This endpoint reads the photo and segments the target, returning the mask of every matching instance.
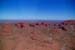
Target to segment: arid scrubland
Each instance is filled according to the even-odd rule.
[[[0,50],[75,50],[75,20],[70,20],[61,22],[56,23],[44,22],[39,22],[31,23],[25,22],[11,23],[0,23]]]

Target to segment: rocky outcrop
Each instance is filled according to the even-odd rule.
[[[2,50],[75,50],[75,44],[74,46],[75,42],[75,21],[71,20],[67,20],[69,21],[65,21],[60,23],[54,23],[50,22],[52,23],[46,22],[37,22],[33,23],[29,22],[25,22],[11,23],[6,23],[0,24],[0,41],[1,39],[0,48],[1,46],[1,45],[3,46],[2,48],[4,49]],[[2,44],[3,42],[3,45],[1,44],[1,42]]]

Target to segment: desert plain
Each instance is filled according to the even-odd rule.
[[[50,21],[40,21],[34,22],[28,21],[30,22],[25,21],[21,21],[17,22],[16,21],[13,23],[6,21],[8,22],[4,22],[0,23],[0,50],[75,50],[75,20],[66,20],[64,21],[59,22],[53,21],[54,22]]]

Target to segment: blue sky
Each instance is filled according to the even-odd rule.
[[[73,8],[75,8],[74,5],[75,5],[74,1],[75,3],[75,0],[0,0],[0,20],[62,20],[75,19],[75,14],[74,16],[75,10],[75,9]]]

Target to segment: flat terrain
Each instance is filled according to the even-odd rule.
[[[58,22],[54,22],[50,21],[52,22],[43,21],[39,22],[41,21],[37,22],[26,22],[28,21],[24,22],[19,22],[21,21],[18,22],[14,21],[17,23],[6,22],[0,23],[0,50],[75,50],[75,20],[70,20],[66,21]]]

